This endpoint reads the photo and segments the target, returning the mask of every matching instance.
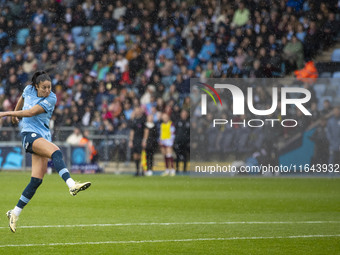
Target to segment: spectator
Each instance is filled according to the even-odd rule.
[[[146,92],[145,92],[141,98],[141,100],[140,100],[142,105],[146,105],[150,103],[151,102],[151,98],[154,93],[155,93],[156,89],[154,85],[148,85],[147,88]]]
[[[162,123],[160,127],[160,144],[162,153],[164,157],[166,168],[162,175],[165,176],[169,175],[171,176],[175,176],[175,171],[173,161],[173,147],[175,136],[175,128],[167,113],[163,113],[162,116]]]
[[[291,40],[292,41],[287,43],[283,50],[284,54],[283,56],[286,61],[292,66],[296,67],[298,69],[302,69],[304,65],[304,59],[303,46],[301,42],[299,41],[298,40],[295,35],[293,35]]]
[[[236,64],[239,70],[240,69],[242,72],[244,62],[245,62],[247,56],[244,52],[242,48],[238,48],[237,50],[237,54],[234,59]]]
[[[121,1],[119,0],[116,2],[116,6],[113,13],[113,18],[114,20],[118,20],[125,15],[126,11],[126,7],[124,6],[123,5]]]
[[[163,57],[167,59],[172,59],[174,58],[174,54],[172,50],[168,47],[168,43],[165,41],[163,41],[161,45],[161,47],[158,52],[157,55],[157,60],[159,60],[161,56],[165,56]]]
[[[98,154],[93,143],[89,138],[90,134],[88,130],[84,130],[82,136],[81,141],[80,139],[79,145],[85,145],[87,148],[89,153],[89,157],[91,164],[95,164],[97,162],[98,158]]]
[[[212,42],[210,37],[206,37],[205,42],[205,43],[202,48],[198,56],[199,60],[204,63],[210,60],[212,56],[215,52],[216,51],[215,44]]]
[[[67,137],[66,142],[67,143],[71,145],[79,145],[81,140],[83,137],[83,136],[80,129],[81,128],[75,127],[72,133],[73,134],[71,134]]]
[[[38,62],[33,53],[31,52],[30,51],[27,55],[27,59],[25,60],[23,64],[23,68],[24,72],[28,74],[32,74],[36,70]]]
[[[236,11],[233,17],[232,25],[240,27],[244,25],[248,22],[250,15],[250,14],[249,10],[245,8],[245,6],[244,2],[241,1],[239,4],[239,8]]]
[[[333,108],[331,104],[330,100],[327,99],[323,101],[323,109],[321,111],[321,115],[323,116],[327,116],[331,111],[332,113]]]
[[[333,164],[339,164],[340,162],[340,107],[337,105],[334,109],[334,116],[329,119],[327,125],[327,139],[328,137],[330,155],[328,163]]]
[[[121,73],[125,72],[126,69],[128,65],[128,60],[125,58],[124,58],[122,54],[118,54],[118,56],[115,66],[118,67]]]

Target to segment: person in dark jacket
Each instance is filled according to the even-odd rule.
[[[183,172],[186,172],[187,164],[187,160],[189,151],[190,135],[190,124],[188,112],[186,110],[182,110],[180,114],[180,118],[179,120],[175,125],[176,130],[175,132],[176,136],[175,137],[174,148],[176,155],[176,171],[178,174],[179,170],[179,162],[182,161],[184,166],[183,167]]]
[[[145,116],[142,108],[139,105],[135,107],[135,110],[133,114],[133,118],[131,126],[130,135],[129,146],[133,155],[133,160],[135,161],[136,167],[136,171],[135,176],[141,176],[144,174],[143,171],[140,171],[140,164],[142,148],[145,147],[146,143],[145,122]]]
[[[147,120],[145,124],[146,134],[147,138],[146,143],[146,149],[145,147],[146,153],[147,169],[146,176],[150,176],[153,175],[153,169],[152,171],[153,166],[153,162],[154,154],[156,150],[158,142],[158,137],[159,135],[155,124],[153,120],[153,114],[152,116],[151,114],[147,116]]]

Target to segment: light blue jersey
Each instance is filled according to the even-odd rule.
[[[22,96],[24,99],[23,111],[29,109],[38,104],[39,105],[44,108],[45,112],[35,116],[31,117],[26,117],[22,118],[22,126],[21,133],[26,132],[34,132],[40,134],[41,136],[51,142],[51,134],[49,128],[49,124],[57,99],[55,93],[51,92],[48,97],[37,97],[37,91],[33,85],[27,85],[24,90]]]

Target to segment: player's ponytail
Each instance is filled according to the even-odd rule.
[[[35,88],[40,82],[43,82],[47,80],[47,81],[51,81],[51,79],[48,74],[45,71],[41,70],[43,71],[38,71],[33,74],[32,79],[32,84]]]

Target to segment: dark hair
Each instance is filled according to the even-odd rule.
[[[41,82],[45,81],[48,80],[46,81],[51,81],[51,79],[49,75],[44,71],[42,70],[43,71],[38,71],[33,74],[32,79],[32,84],[34,87]]]

